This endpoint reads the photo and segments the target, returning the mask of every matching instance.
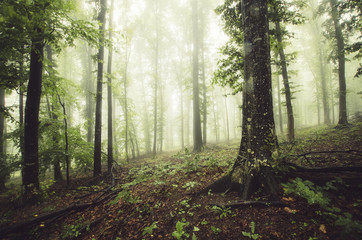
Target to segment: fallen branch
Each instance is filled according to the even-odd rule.
[[[62,215],[72,211],[79,211],[95,205],[108,199],[117,193],[118,192],[110,191],[111,187],[107,187],[105,191],[98,195],[93,201],[89,203],[77,204],[76,203],[70,206],[64,208],[35,218],[21,223],[18,223],[8,227],[3,227],[0,231],[0,236],[4,237],[5,236],[11,233],[23,232],[24,230],[29,228],[33,226],[34,225],[44,222],[49,219],[50,219],[51,223],[53,220],[58,218]]]
[[[78,211],[89,207],[93,205],[93,203],[87,203],[83,204],[74,204],[54,212],[49,213],[35,218],[24,222],[15,224],[11,226],[0,229],[0,236],[4,237],[5,236],[11,233],[20,232],[36,224],[43,222],[48,219],[53,218],[54,218],[65,213],[65,212],[77,210]]]

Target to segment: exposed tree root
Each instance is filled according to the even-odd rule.
[[[362,172],[362,167],[321,167],[311,168],[300,166],[296,164],[292,163],[288,163],[286,164],[295,168],[295,171],[300,172],[312,172],[329,173],[350,172]]]
[[[278,201],[237,201],[239,202],[235,202],[227,204],[221,204],[217,203],[211,204],[209,205],[221,207],[226,207],[234,209],[235,208],[245,207],[252,206],[265,206],[269,207],[270,206],[274,206],[283,207],[287,205],[288,204]]]
[[[202,194],[207,193],[210,191],[220,193],[228,191],[231,187],[231,190],[233,187],[231,183],[231,177],[229,173],[206,187],[195,193],[192,193],[192,195],[198,195]],[[234,187],[235,189],[235,186]]]
[[[347,150],[343,151],[339,150],[334,150],[336,151],[324,151],[308,152],[296,155],[292,155],[298,157],[299,157],[316,154],[327,154],[340,153],[351,154],[362,155],[362,151],[356,150]]]

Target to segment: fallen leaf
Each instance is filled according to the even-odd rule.
[[[326,228],[324,224],[321,224],[319,228],[319,230],[325,234],[327,233],[327,232]]]
[[[271,232],[271,235],[276,236],[274,237],[280,238],[280,233],[276,232]]]
[[[286,198],[288,197],[283,197],[282,200],[289,202],[295,202],[295,199],[291,197]]]
[[[298,213],[298,210],[292,209],[291,209],[288,207],[284,207],[284,209],[283,210],[288,213],[293,213],[294,215],[297,211]]]

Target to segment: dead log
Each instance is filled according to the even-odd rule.
[[[36,224],[43,222],[48,219],[54,218],[67,212],[76,210],[77,211],[82,210],[89,207],[93,205],[93,203],[87,203],[83,204],[74,204],[72,205],[56,211],[54,212],[49,213],[24,222],[15,224],[11,226],[1,228],[0,231],[0,236],[4,237],[5,236],[11,233],[21,232],[31,227]]]

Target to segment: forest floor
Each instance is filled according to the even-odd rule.
[[[245,204],[238,207],[226,207],[225,205],[240,200],[236,192],[221,193],[209,192],[205,194],[194,194],[227,173],[237,154],[239,142],[227,144],[208,145],[201,153],[194,154],[187,151],[171,154],[164,154],[155,158],[139,158],[116,169],[114,186],[109,175],[99,178],[72,176],[71,187],[67,188],[65,183],[58,183],[44,187],[44,201],[38,204],[24,207],[16,206],[8,193],[0,197],[0,213],[2,217],[0,221],[0,238],[7,239],[224,239],[362,239],[362,172],[333,170],[324,172],[294,172],[282,167],[278,167],[278,178],[281,182],[279,199],[283,206]],[[297,133],[298,137],[294,144],[280,143],[281,156],[286,160],[307,167],[336,167],[343,166],[362,167],[362,123],[355,123],[348,128],[340,129],[323,127],[306,129]],[[267,198],[261,193],[252,195],[251,200],[257,201]],[[5,233],[8,229],[13,229],[11,234]]]

